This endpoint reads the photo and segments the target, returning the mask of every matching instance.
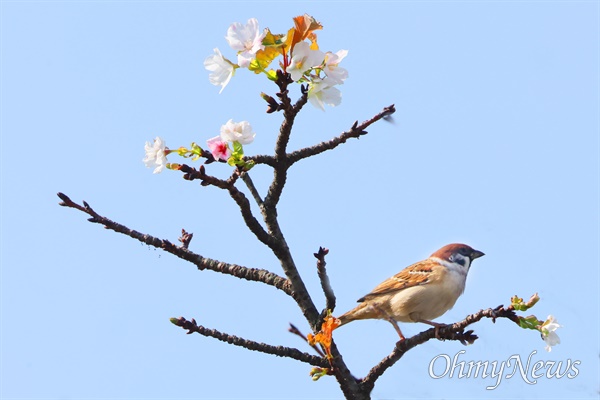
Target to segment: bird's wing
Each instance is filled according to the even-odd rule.
[[[397,274],[381,283],[368,294],[357,301],[362,302],[366,299],[399,291],[411,287],[427,284],[437,277],[440,265],[440,264],[430,259],[427,259],[408,266]]]

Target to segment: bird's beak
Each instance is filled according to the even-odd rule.
[[[476,259],[485,255],[483,252],[476,250],[474,250],[471,254],[471,260],[472,260]]]

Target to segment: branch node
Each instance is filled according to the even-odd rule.
[[[396,104],[393,104],[389,106],[384,108],[383,114],[383,118],[385,118],[389,117],[396,112],[395,105]]]
[[[177,239],[182,243],[181,247],[187,249],[188,249],[190,243],[193,237],[193,233],[188,233],[185,229],[181,229],[182,233],[180,237]]]
[[[58,192],[57,195],[63,202],[59,203],[59,205],[63,206],[67,206],[68,203],[73,203],[69,197],[61,192]]]

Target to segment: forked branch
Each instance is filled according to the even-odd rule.
[[[464,344],[472,344],[478,337],[474,335],[472,330],[464,332],[464,328],[484,318],[490,318],[495,322],[496,318],[507,318],[518,324],[518,319],[512,307],[505,308],[501,305],[493,309],[491,308],[477,312],[468,316],[464,320],[438,328],[438,339],[445,340],[457,340]],[[405,340],[397,343],[395,349],[376,366],[372,368],[368,374],[362,381],[361,385],[368,394],[372,390],[376,381],[386,370],[397,362],[407,351],[436,337],[436,328],[431,328]]]
[[[236,169],[228,180],[223,180],[207,174],[203,165],[198,170],[183,163],[178,169],[184,173],[184,179],[189,180],[200,180],[202,186],[214,186],[228,191],[229,195],[236,203],[240,209],[243,218],[247,226],[256,237],[264,244],[271,248],[276,245],[275,240],[270,234],[266,232],[262,226],[255,217],[251,208],[250,203],[245,195],[235,185],[236,180],[243,172]]]

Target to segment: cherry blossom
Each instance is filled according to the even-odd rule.
[[[321,80],[316,80],[309,85],[308,98],[312,105],[324,111],[325,110],[324,105],[336,106],[341,104],[341,92],[334,85],[336,84],[328,78]]]
[[[250,18],[245,26],[237,22],[232,24],[229,28],[225,37],[232,49],[238,51],[238,65],[243,68],[247,68],[250,64],[251,60],[255,57],[257,51],[265,49],[262,42],[266,34],[266,29],[261,33],[259,29],[258,21],[254,18]]]
[[[216,86],[221,86],[221,89],[219,93],[221,93],[227,84],[228,84],[235,72],[236,65],[235,65],[225,58],[224,58],[218,48],[213,49],[215,53],[205,59],[204,64],[205,68],[210,71],[209,79],[210,83]]]
[[[545,347],[546,351],[551,352],[551,347],[560,344],[560,339],[558,335],[554,331],[560,327],[562,327],[552,315],[549,315],[546,321],[542,325],[540,329],[542,333],[542,339],[546,342],[547,346]]]
[[[337,84],[342,84],[348,76],[348,71],[338,65],[346,56],[349,52],[346,50],[341,50],[336,53],[328,52],[325,55],[325,61],[324,71],[328,78]]]
[[[247,121],[242,121],[236,124],[231,118],[226,124],[221,126],[220,132],[220,136],[223,142],[238,142],[243,145],[252,143],[254,139],[255,135],[249,122]]]
[[[294,81],[300,80],[305,72],[315,67],[318,67],[322,65],[325,58],[325,54],[318,50],[311,50],[310,45],[306,42],[301,42],[296,44],[292,52],[292,57],[290,65],[287,69],[287,72],[290,73],[291,77]]]
[[[156,137],[153,143],[146,142],[145,147],[145,157],[142,161],[145,163],[146,167],[150,168],[155,167],[153,173],[156,174],[161,172],[166,167],[167,161],[166,155],[168,154],[165,143],[162,138]]]
[[[228,142],[223,141],[220,136],[217,136],[207,140],[207,144],[215,160],[222,160],[227,161],[231,155],[231,151],[227,143]]]

